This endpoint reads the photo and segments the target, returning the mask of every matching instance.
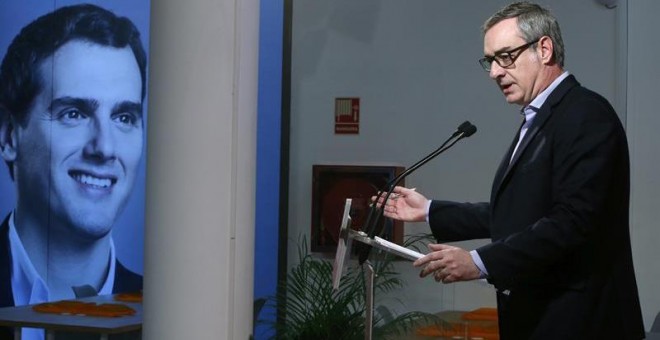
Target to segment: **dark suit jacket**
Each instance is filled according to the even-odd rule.
[[[479,238],[491,238],[491,243],[477,250],[488,272],[489,280],[498,290],[498,312],[502,339],[638,339],[645,337],[632,259],[628,219],[629,197],[629,163],[626,136],[615,111],[603,97],[581,86],[573,76],[569,76],[553,91],[539,110],[513,159],[509,162],[518,137],[514,139],[496,174],[489,203],[464,203],[434,201],[431,206],[429,219],[433,235],[442,242]]]
[[[9,245],[9,227],[8,223],[9,219],[8,216],[0,226],[0,307],[5,307],[14,306],[14,302],[11,283],[11,268],[12,260]],[[113,289],[113,293],[132,292],[136,292],[142,290],[143,282],[142,276],[129,270],[117,260],[115,268],[115,280]],[[0,327],[0,339],[13,339],[13,331],[4,327]]]

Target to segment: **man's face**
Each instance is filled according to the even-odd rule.
[[[135,57],[129,47],[118,49],[80,41],[72,41],[61,47],[53,56],[42,63],[40,70],[45,86],[37,96],[24,124],[15,125],[16,143],[15,179],[18,187],[18,214],[28,215],[43,222],[47,220],[56,228],[61,228],[87,239],[96,239],[108,233],[131,193],[143,148],[143,123],[141,111],[141,77]]]
[[[496,61],[492,63],[489,75],[497,84],[503,93],[508,103],[514,104],[525,105],[529,104],[538,94],[540,85],[537,81],[542,64],[535,50],[530,47],[516,53],[518,57],[512,65],[506,68],[501,67]],[[484,40],[484,56],[493,56],[500,53],[509,51],[528,42],[523,39],[517,26],[517,18],[510,18],[502,21],[493,26],[485,33]]]

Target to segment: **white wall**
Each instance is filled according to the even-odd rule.
[[[296,262],[296,241],[301,233],[309,234],[311,221],[312,163],[354,164],[391,163],[409,166],[435,148],[466,119],[478,126],[478,132],[406,179],[406,184],[432,197],[466,201],[488,200],[493,175],[521,120],[517,107],[506,104],[500,92],[477,63],[483,52],[481,25],[486,18],[509,1],[367,0],[337,0],[333,1],[295,0],[293,11],[289,217],[289,263]],[[580,82],[611,100],[621,117],[625,117],[625,86],[620,86],[625,74],[617,66],[625,56],[619,52],[626,42],[621,27],[625,27],[625,4],[616,9],[608,9],[590,0],[540,1],[553,10],[561,25],[566,47],[566,68],[575,74]],[[397,266],[407,283],[407,290],[397,295],[407,305],[399,309],[433,311],[448,309],[467,309],[496,305],[491,286],[481,283],[437,284],[432,279],[420,280],[408,262]],[[360,135],[335,135],[333,131],[334,97],[353,96],[362,98]],[[428,231],[426,224],[407,224],[406,233]],[[484,241],[474,241],[460,244],[469,249]]]
[[[148,136],[148,168],[145,261],[144,339],[247,339],[252,330],[254,238],[254,216],[258,34],[259,9],[257,0],[180,1],[176,0],[152,1],[150,88],[150,118]]]

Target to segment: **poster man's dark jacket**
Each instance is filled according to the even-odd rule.
[[[489,237],[493,241],[477,250],[488,273],[488,279],[497,289],[498,314],[502,339],[640,339],[645,337],[633,265],[629,229],[629,157],[625,133],[615,111],[603,97],[582,87],[572,75],[562,81],[539,109],[515,155],[511,158],[518,136],[514,140],[497,171],[488,203],[465,203],[433,201],[430,209],[429,220],[433,235],[441,242]]]
[[[14,302],[11,283],[11,273],[12,259],[9,244],[9,218],[8,216],[0,226],[0,308],[5,307],[14,306]],[[130,271],[117,260],[115,268],[115,273],[113,293],[130,292],[140,291],[142,288],[142,276]],[[4,327],[0,327],[0,339],[13,339],[13,331]]]

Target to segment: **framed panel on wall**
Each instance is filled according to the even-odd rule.
[[[350,197],[352,201],[350,214],[352,221],[351,229],[363,230],[369,212],[371,197],[377,194],[379,190],[384,190],[388,182],[406,170],[402,166],[378,165],[318,165],[313,165],[311,236],[311,252],[334,253],[336,248],[345,200]],[[403,223],[382,217],[379,221],[379,230],[383,231],[381,237],[399,244],[403,242]],[[405,185],[402,180],[399,185]]]

